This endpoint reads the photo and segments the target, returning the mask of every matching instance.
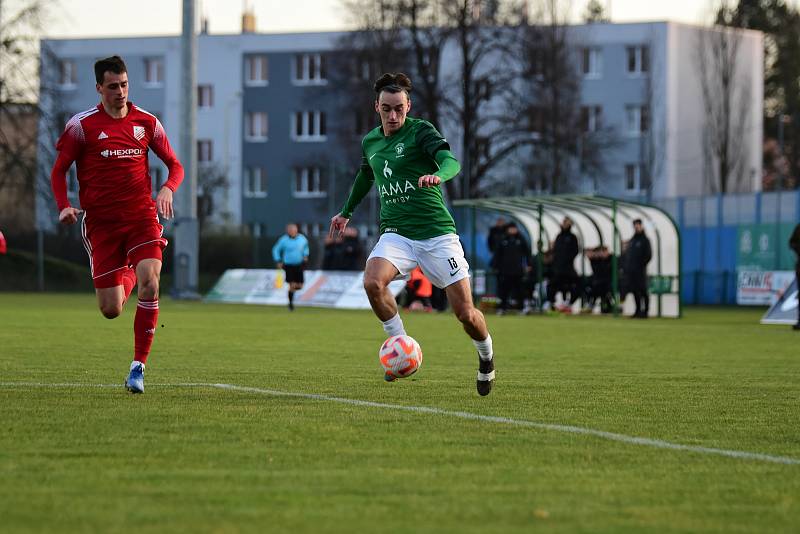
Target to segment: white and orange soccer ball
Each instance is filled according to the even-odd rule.
[[[422,350],[416,340],[406,335],[398,335],[389,338],[383,343],[379,351],[379,360],[384,372],[384,379],[387,381],[393,381],[398,378],[405,378],[415,373],[421,365],[423,360]]]

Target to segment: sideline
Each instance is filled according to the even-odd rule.
[[[174,383],[172,384],[148,384],[148,387],[204,387],[278,397],[289,397],[331,402],[357,406],[405,411],[415,413],[442,415],[463,419],[582,435],[586,435],[634,445],[720,456],[788,465],[800,465],[800,459],[796,458],[751,452],[681,444],[650,438],[632,436],[583,427],[546,423],[495,416],[490,416],[430,407],[400,405],[306,393],[290,392],[220,383]],[[118,384],[85,384],[18,382],[0,382],[0,388],[26,387],[37,388],[123,388]]]

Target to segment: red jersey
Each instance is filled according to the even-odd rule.
[[[104,109],[102,104],[73,116],[67,124],[56,145],[58,156],[51,175],[51,184],[59,211],[70,206],[66,192],[66,174],[72,163],[76,161],[80,204],[96,220],[122,220],[139,218],[155,209],[148,163],[148,150],[152,149],[167,166],[169,170],[168,180],[164,185],[174,192],[183,180],[184,172],[170,145],[162,125],[154,115],[128,102],[128,114],[122,119],[111,117]]]

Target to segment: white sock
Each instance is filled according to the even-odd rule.
[[[480,359],[487,361],[492,359],[493,357],[492,339],[489,334],[486,339],[482,341],[472,340],[472,341],[479,353]]]
[[[141,364],[144,370],[145,364],[135,360],[134,359],[131,363],[130,370],[133,370],[134,367],[140,364]]]
[[[395,316],[384,322],[382,322],[383,328],[389,337],[400,335],[407,335],[401,318],[398,312]]]

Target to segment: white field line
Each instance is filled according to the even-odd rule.
[[[207,387],[270,396],[300,398],[365,407],[405,411],[415,413],[432,414],[471,420],[582,435],[586,435],[629,444],[672,450],[683,451],[789,465],[800,465],[800,459],[796,458],[759,453],[682,444],[656,439],[632,436],[584,427],[546,423],[504,417],[483,415],[466,412],[446,410],[432,407],[400,405],[306,393],[283,391],[219,383],[174,383],[172,384],[148,384],[149,387]],[[26,387],[51,388],[117,388],[123,386],[115,384],[56,384],[29,382],[0,382],[1,388]]]

